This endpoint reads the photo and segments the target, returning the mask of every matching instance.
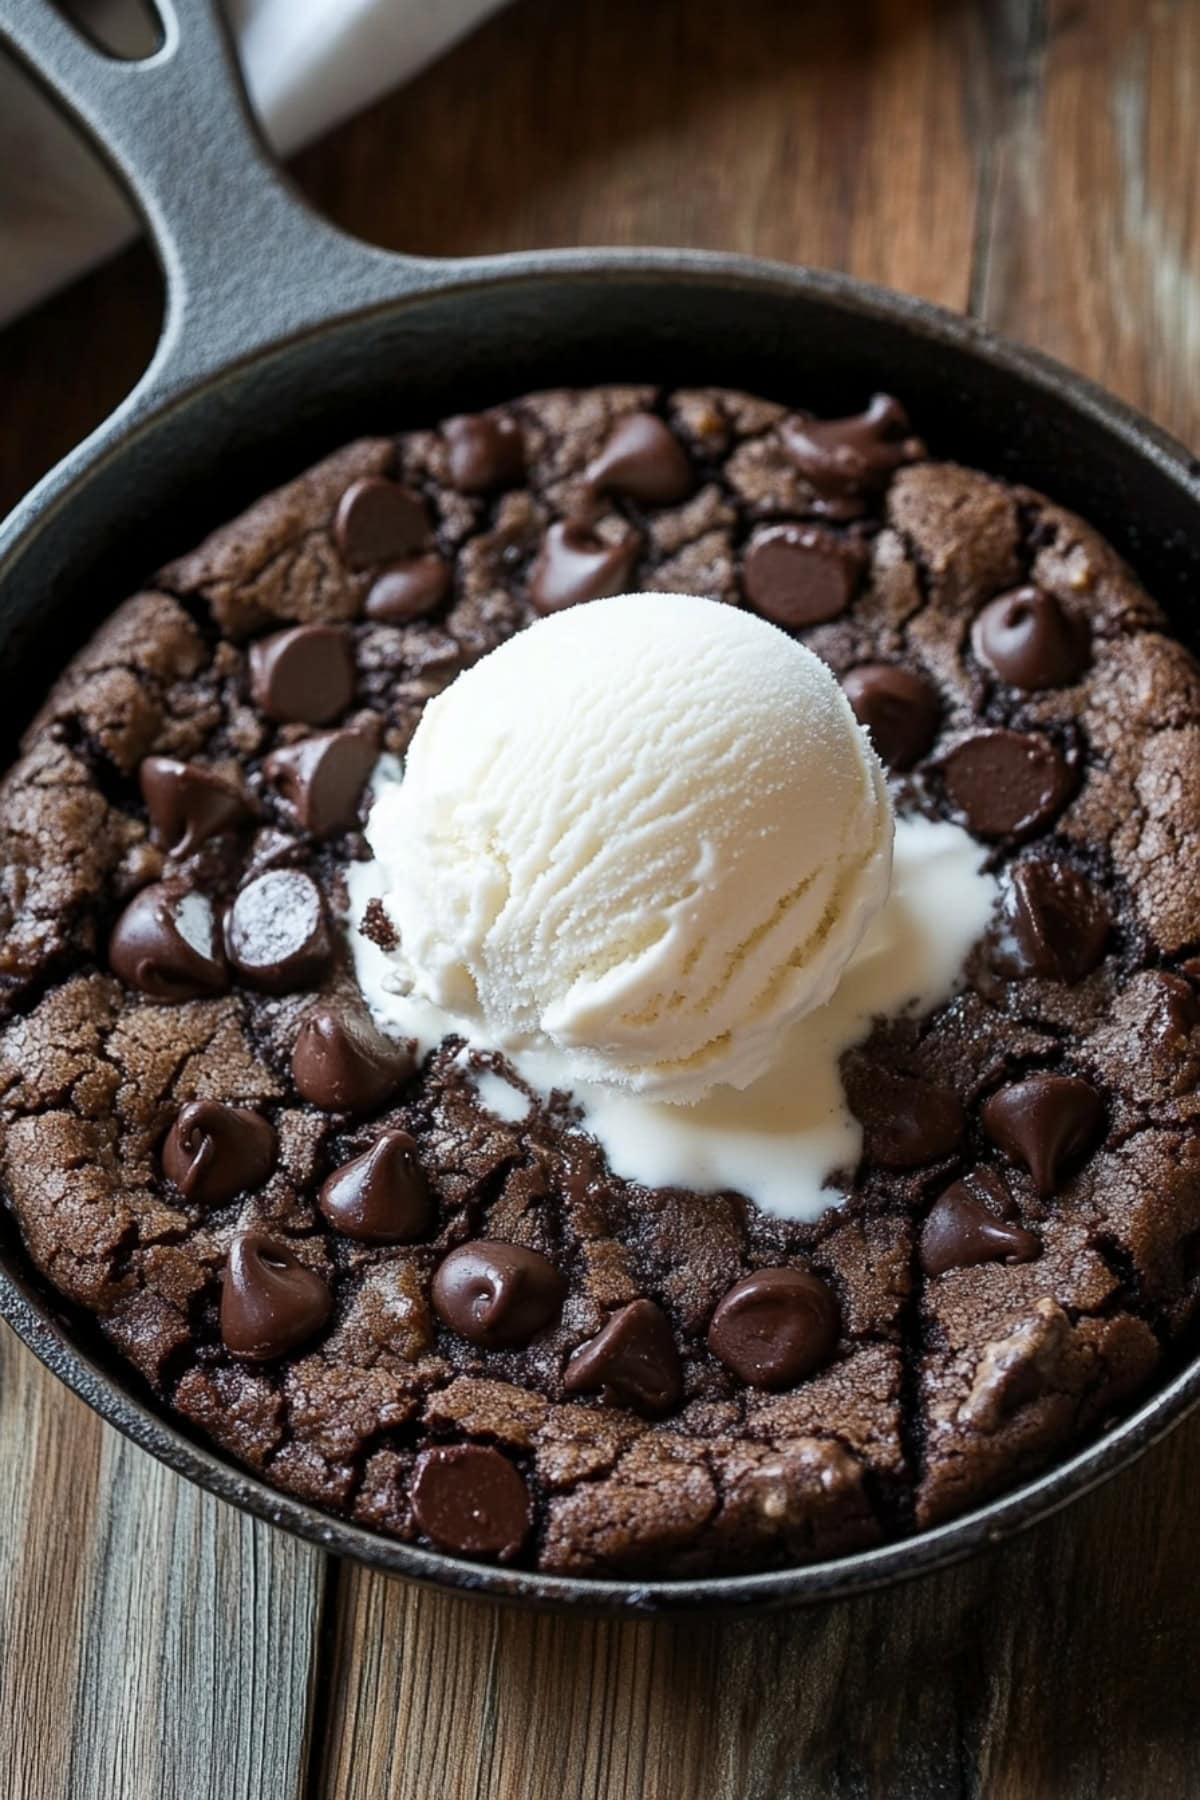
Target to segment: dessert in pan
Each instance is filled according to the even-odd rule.
[[[76,656],[38,715],[3,786],[2,1186],[34,1260],[178,1414],[276,1486],[402,1540],[574,1574],[682,1575],[777,1567],[848,1552],[950,1517],[1036,1471],[1135,1397],[1194,1312],[1200,1277],[1200,1170],[1195,1133],[1200,670],[1097,532],[1036,494],[928,456],[902,405],[885,396],[831,421],[729,391],[629,387],[535,394],[488,413],[346,447],[155,575]]]

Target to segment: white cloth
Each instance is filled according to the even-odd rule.
[[[408,78],[498,6],[502,0],[229,0],[250,93],[273,145],[284,156]],[[88,147],[68,128],[24,75],[0,56],[0,324],[108,255],[136,233],[133,212]],[[92,15],[118,27],[129,0],[92,0]]]

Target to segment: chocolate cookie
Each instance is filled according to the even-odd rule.
[[[88,1311],[168,1405],[277,1487],[398,1538],[552,1570],[642,1577],[762,1568],[841,1554],[947,1517],[1042,1467],[1135,1396],[1195,1314],[1200,1287],[1200,1015],[1193,996],[1200,861],[1200,670],[1132,576],[1094,531],[1038,495],[928,456],[899,401],[862,393],[830,420],[729,391],[628,386],[546,394],[341,450],[170,565],[113,615],[53,688],[0,789],[0,1182],[34,1260],[67,1300]],[[844,1059],[845,1091],[864,1128],[861,1163],[841,1173],[844,1201],[807,1226],[764,1216],[737,1195],[646,1189],[613,1175],[560,1096],[514,1123],[489,1112],[477,1077],[504,1068],[448,1040],[423,1063],[376,1031],[356,994],[345,939],[346,865],[365,854],[359,828],[376,758],[403,753],[425,704],[471,663],[542,615],[625,588],[707,594],[779,621],[831,664],[889,768],[900,808],[965,823],[989,848],[1002,899],[960,994],[928,1019],[884,1022]]]

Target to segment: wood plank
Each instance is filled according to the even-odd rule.
[[[150,359],[161,322],[161,284],[149,249],[139,245],[0,332],[0,393],[3,397],[3,423],[0,427],[0,514],[2,518],[37,479],[102,421],[126,395]]]
[[[52,1378],[6,1329],[0,1326],[0,1722],[0,1790],[29,1800],[300,1800],[303,1791],[312,1666],[324,1585],[324,1555],[246,1517],[175,1476],[110,1429]]]
[[[1200,186],[1200,6],[1184,0],[1005,0],[990,8],[992,35],[994,177],[980,226],[981,252],[974,288],[978,311],[1001,330],[1052,352],[1143,409],[1190,444],[1200,443]]]

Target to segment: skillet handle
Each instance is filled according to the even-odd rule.
[[[163,29],[159,49],[141,61],[123,61],[94,48],[47,0],[2,0],[0,38],[94,142],[132,196],[148,227],[167,283],[165,319],[156,354],[135,392],[139,411],[182,390],[224,365],[330,318],[433,285],[438,264],[374,249],[344,234],[312,212],[278,167],[257,128],[218,0],[154,0]]]

